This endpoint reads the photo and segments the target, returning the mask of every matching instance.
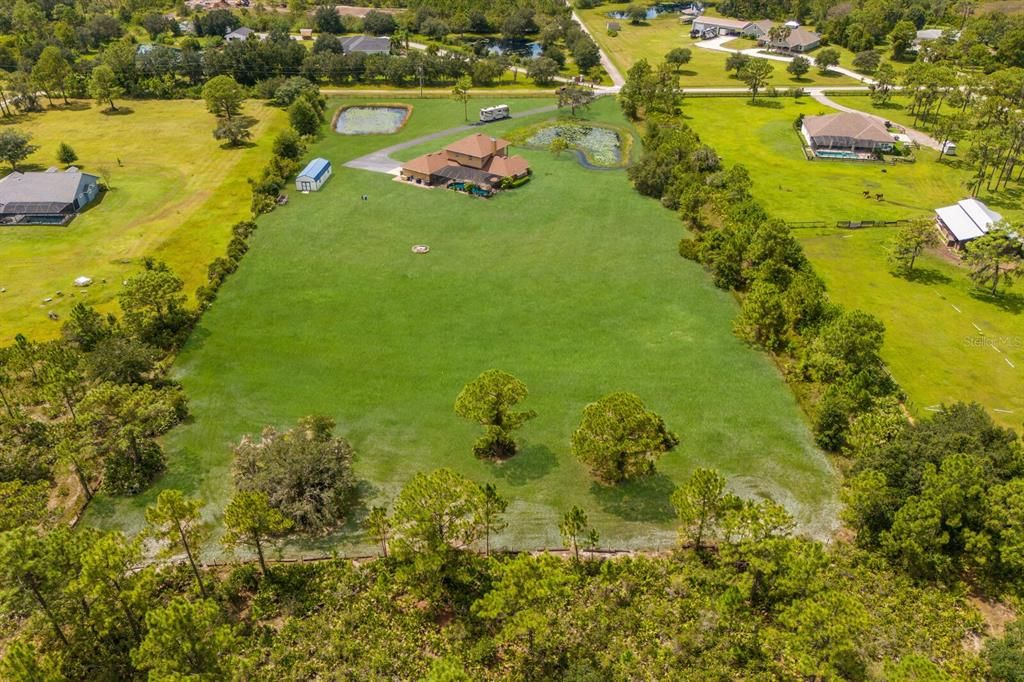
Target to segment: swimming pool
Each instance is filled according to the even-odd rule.
[[[868,158],[856,152],[843,150],[815,150],[815,156],[823,158],[836,158],[859,159],[863,159]]]

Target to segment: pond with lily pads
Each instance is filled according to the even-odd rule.
[[[411,112],[411,107],[384,105],[354,105],[341,108],[336,115],[334,122],[334,128],[336,132],[346,135],[388,134],[398,131],[405,123]]]
[[[544,126],[534,131],[525,141],[527,146],[539,148],[548,148],[554,139],[559,137],[565,140],[569,148],[577,151],[577,158],[584,167],[596,169],[622,168],[624,160],[624,145],[623,134],[612,128],[576,122],[559,122]]]
[[[673,14],[682,12],[683,10],[702,9],[702,5],[694,3],[657,3],[657,4],[645,7],[646,13],[645,19],[648,21],[658,18],[661,14]],[[631,19],[628,9],[607,12],[606,16],[615,19]]]

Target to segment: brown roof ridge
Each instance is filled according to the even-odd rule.
[[[480,133],[476,133],[456,141],[446,146],[445,150],[457,153],[464,154],[481,158],[495,153],[510,146],[511,143],[504,139],[490,136]]]

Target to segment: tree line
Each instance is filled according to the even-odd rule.
[[[879,356],[884,336],[883,323],[865,312],[844,309],[829,300],[824,286],[784,222],[769,217],[750,195],[750,176],[741,164],[726,168],[717,155],[680,119],[660,113],[666,109],[659,97],[644,99],[643,79],[650,79],[649,70],[634,67],[624,93],[623,109],[630,116],[647,115],[644,156],[629,172],[637,190],[676,210],[693,236],[682,239],[680,254],[705,266],[718,286],[738,292],[742,305],[733,327],[745,341],[773,353],[812,417],[818,445],[847,457],[851,475],[844,484],[845,519],[856,532],[857,543],[883,556],[914,578],[953,584],[965,579],[989,594],[1015,593],[1024,578],[1024,563],[1019,562],[1024,475],[1024,448],[1015,431],[998,427],[980,405],[946,405],[933,418],[912,424],[901,403],[904,396],[884,367]],[[998,288],[1001,268],[1013,269],[1008,250],[1020,261],[1020,244],[1002,227],[968,248],[965,260],[979,286]],[[922,223],[906,227],[894,237],[891,256],[896,269],[906,275],[919,253],[937,240],[934,225]]]
[[[417,83],[444,85],[469,75],[476,86],[490,86],[512,66],[533,66],[538,84],[548,85],[571,54],[581,74],[599,68],[598,46],[570,19],[567,8],[558,3],[540,2],[526,6],[453,10],[442,4],[423,4],[397,17],[375,10],[357,22],[325,6],[311,13],[305,7],[289,13],[216,10],[192,16],[193,34],[182,37],[179,20],[146,7],[134,14],[110,16],[105,7],[87,3],[73,9],[61,4],[42,8],[23,2],[0,8],[0,32],[5,24],[16,40],[0,48],[0,69],[6,73],[0,91],[0,113],[40,110],[42,103],[90,96],[116,110],[115,100],[122,96],[166,98],[197,97],[201,86],[212,78],[226,74],[248,87],[269,79],[299,76],[320,84],[387,83],[404,87]],[[510,53],[490,54],[477,38],[466,39],[467,30],[477,36],[497,33],[511,40],[535,34],[545,53],[539,60],[525,60]],[[394,54],[344,53],[338,36],[356,31],[393,37]],[[288,36],[295,25],[315,27],[320,33],[311,51]],[[242,25],[265,32],[265,39],[224,42],[223,34]],[[409,37],[423,34],[446,49],[408,50]],[[141,47],[129,29],[136,24],[147,31],[154,42]],[[105,29],[88,32],[94,24]],[[64,30],[65,25],[77,26],[76,30]]]
[[[980,657],[960,643],[982,626],[960,592],[918,584],[874,561],[866,551],[843,545],[832,548],[792,535],[793,520],[773,501],[742,501],[727,491],[722,476],[701,468],[673,494],[680,536],[679,547],[665,556],[599,560],[584,551],[600,540],[581,508],[568,509],[558,526],[569,556],[491,553],[489,539],[510,523],[504,517],[508,499],[446,468],[412,476],[387,509],[373,508],[362,522],[380,546],[380,560],[358,565],[342,560],[278,566],[265,559],[265,550],[305,513],[302,504],[286,512],[249,479],[248,470],[275,477],[279,466],[301,469],[293,459],[328,461],[351,461],[346,444],[330,435],[330,421],[308,417],[287,437],[272,431],[237,446],[234,474],[237,491],[225,510],[223,545],[251,547],[260,560],[217,572],[202,567],[208,538],[201,500],[166,489],[146,511],[146,527],[137,539],[90,529],[20,527],[0,533],[0,609],[18,632],[0,661],[3,677],[12,681],[194,677],[198,679],[307,679],[324,675],[435,680],[504,679],[694,679],[746,677],[868,679],[871,669],[885,669],[886,679],[1011,679],[1014,639],[994,640]],[[143,540],[177,561],[156,563],[143,559]],[[251,468],[251,457],[269,466]]]

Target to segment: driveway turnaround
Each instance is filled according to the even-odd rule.
[[[460,132],[473,130],[480,128],[479,124],[472,123],[458,126],[425,135],[385,147],[379,150],[347,162],[343,165],[346,167],[383,173],[397,175],[402,163],[390,157],[392,153],[424,143]],[[557,105],[552,104],[532,109],[519,113],[517,117],[525,117],[541,113],[551,112],[557,110]]]

